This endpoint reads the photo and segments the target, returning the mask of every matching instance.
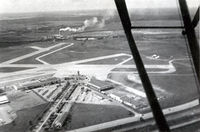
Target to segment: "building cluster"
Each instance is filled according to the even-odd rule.
[[[92,78],[90,82],[92,82],[88,84],[89,86],[90,87],[94,89],[95,90],[99,91],[99,92],[113,89],[115,87],[112,83],[105,81],[98,80],[94,78]]]
[[[48,120],[44,126],[44,129],[46,130],[53,129],[51,130],[57,129],[61,129],[67,119],[71,108],[73,104],[73,102],[67,101],[73,92],[77,87],[78,85],[75,84],[70,87],[69,88],[70,84],[71,83],[67,83],[66,87],[69,87],[67,91],[67,93],[64,97],[64,100],[61,101],[53,112],[50,116]],[[55,99],[58,100],[62,99],[62,96],[57,96],[59,97]]]
[[[144,100],[146,99],[139,97],[135,96],[129,97],[123,94],[116,93],[112,93],[107,95],[121,103],[123,103],[123,104],[133,108],[136,109],[143,109],[148,107],[148,105],[147,101]]]
[[[6,93],[4,92],[6,91],[0,90],[0,126],[11,123],[17,116],[15,112],[10,106],[8,103],[10,103],[9,99]]]
[[[76,36],[72,38],[75,40],[80,41],[93,40],[99,40],[104,38],[102,37],[84,37],[78,36],[80,37]]]
[[[10,102],[6,94],[5,93],[1,93],[0,96],[0,105],[5,104]]]
[[[66,39],[68,38],[64,38],[64,36],[60,34],[55,34],[48,36],[44,36],[42,37],[42,41],[53,41],[51,40],[56,41],[61,41]]]
[[[146,99],[135,95],[133,95],[129,96],[124,93],[125,92],[119,92],[121,91],[117,92],[112,90],[115,86],[114,85],[110,83],[105,81],[102,81],[94,79],[90,82],[92,83],[88,83],[87,86],[92,89],[96,91],[98,91],[107,96],[108,96],[113,99],[127,106],[137,110],[144,110],[149,107],[148,102],[147,104],[147,100],[144,100]]]
[[[5,104],[10,102],[4,90],[0,89],[0,105]]]
[[[51,85],[58,83],[61,83],[61,80],[58,78],[54,77],[50,77],[50,78],[41,79],[37,80],[27,81],[23,83],[21,83],[18,85],[13,85],[12,87],[17,90],[28,90],[37,88],[46,86]]]
[[[73,104],[73,102],[67,102],[66,104],[65,102],[62,108],[59,112],[58,114],[57,112],[57,117],[55,119],[53,123],[53,127],[56,129],[61,129],[67,118],[69,114],[71,108]]]
[[[102,87],[92,84],[93,83],[88,83],[90,84],[86,85],[94,90],[101,92],[104,91],[109,90],[114,88],[114,86],[110,84],[101,86]]]

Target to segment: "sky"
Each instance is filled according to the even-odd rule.
[[[10,13],[29,12],[39,12],[58,11],[63,11],[78,10],[82,10],[101,9],[114,9],[115,7],[114,0],[0,0],[0,13]],[[126,0],[128,8],[163,8],[165,7],[172,8],[176,7],[176,0]],[[192,7],[197,7],[199,4],[199,0],[187,0],[189,6]]]

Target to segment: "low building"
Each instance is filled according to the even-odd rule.
[[[109,82],[105,81],[97,80],[99,79],[92,78],[91,81],[91,83],[90,83],[96,90],[101,91],[109,90],[114,88],[114,85]]]
[[[64,39],[63,35],[59,34],[54,34],[53,37],[54,39],[59,40],[63,40]]]
[[[61,128],[63,125],[68,116],[70,111],[73,104],[73,102],[68,102],[70,103],[65,103],[63,107],[62,108],[62,109],[56,118],[53,123],[54,128],[58,129],[62,129]]]
[[[31,89],[42,87],[48,85],[52,85],[58,83],[62,82],[61,81],[59,78],[53,77],[51,78],[47,78],[38,80],[30,81],[23,83],[20,84],[20,88],[21,87],[20,89]]]
[[[123,102],[120,97],[114,94],[109,94],[110,97],[122,103]]]
[[[115,87],[112,85],[105,85],[107,86],[100,87],[100,89],[98,90],[103,91],[113,89]]]
[[[9,103],[10,102],[7,96],[5,95],[0,95],[0,106],[2,104]]]

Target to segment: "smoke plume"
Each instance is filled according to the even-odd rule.
[[[64,31],[77,32],[83,32],[86,28],[91,27],[93,27],[99,24],[98,18],[96,17],[94,17],[90,19],[86,19],[83,23],[83,26],[76,28],[72,28],[70,27],[62,28],[58,31],[60,32]]]
[[[83,26],[75,28],[69,27],[59,29],[59,32],[63,32],[67,31],[72,32],[83,32],[86,28],[91,27],[103,28],[105,26],[105,22],[114,17],[115,13],[115,11],[113,10],[109,10],[105,11],[102,15],[102,19],[100,20],[96,17],[90,18],[92,19],[87,19],[83,22]]]
[[[107,10],[102,14],[102,18],[100,23],[99,24],[99,28],[103,28],[105,25],[106,21],[110,21],[108,20],[113,19],[116,13],[115,10]]]

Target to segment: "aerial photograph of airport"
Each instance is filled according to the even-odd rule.
[[[199,68],[200,64],[199,53],[199,0],[0,0],[0,132],[200,132],[200,93]]]

